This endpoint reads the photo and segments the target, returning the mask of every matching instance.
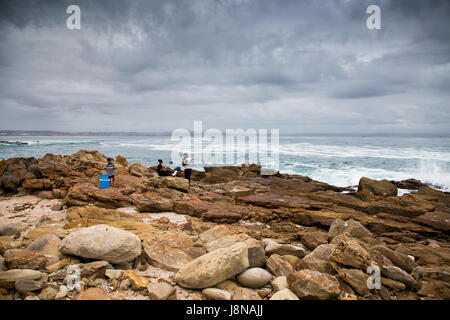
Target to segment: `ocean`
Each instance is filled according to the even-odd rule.
[[[363,176],[375,179],[399,180],[414,178],[430,184],[443,191],[450,191],[450,136],[358,136],[279,136],[279,170],[283,173],[306,175],[316,180],[343,187],[357,185],[359,180]],[[180,163],[168,164],[177,141],[171,141],[170,136],[31,136],[1,136],[0,140],[25,142],[29,145],[12,145],[0,144],[0,159],[15,157],[41,157],[48,153],[67,155],[72,154],[82,149],[89,150],[96,150],[110,157],[121,155],[127,158],[129,162],[140,162],[147,166],[157,165],[157,159],[164,159],[166,165],[176,166]],[[202,169],[199,165],[194,165],[194,169]],[[223,163],[215,163],[209,165],[223,165]],[[238,145],[238,150],[246,147]]]

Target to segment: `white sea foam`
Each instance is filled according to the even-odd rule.
[[[379,180],[383,179],[399,181],[412,178],[417,179],[425,183],[430,184],[443,191],[450,191],[450,173],[442,169],[436,162],[423,160],[419,168],[406,168],[400,171],[396,171],[379,168],[351,167],[345,167],[333,169],[321,167],[317,165],[299,163],[291,164],[280,171],[291,174],[298,174],[299,172],[293,168],[298,165],[311,168],[307,175],[313,179],[319,181],[326,182],[333,185],[344,187],[357,185],[361,177],[366,177]]]
[[[446,151],[439,151],[423,149],[419,150],[414,148],[407,147],[399,148],[386,147],[366,146],[347,146],[329,145],[305,143],[292,143],[280,145],[280,154],[285,154],[306,157],[310,156],[325,157],[338,157],[343,158],[360,157],[365,158],[370,157],[374,158],[397,159],[412,159],[450,161],[450,152]]]

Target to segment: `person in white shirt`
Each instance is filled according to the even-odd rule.
[[[184,153],[183,156],[182,161],[182,165],[184,169],[184,176],[187,180],[188,178],[189,186],[190,188],[192,169],[190,165],[190,161],[191,159],[189,158],[187,153]]]

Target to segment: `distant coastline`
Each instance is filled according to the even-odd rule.
[[[15,136],[94,136],[139,136],[143,137],[150,136],[165,136],[163,137],[171,136],[172,132],[170,131],[156,132],[128,132],[114,131],[116,132],[100,131],[96,132],[89,131],[71,132],[48,130],[0,130],[0,137]],[[411,137],[416,138],[425,137],[429,138],[436,137],[436,138],[443,137],[450,137],[450,133],[300,133],[302,132],[296,133],[280,132],[280,137],[299,137],[303,136],[318,137],[324,137],[328,136],[339,137]]]

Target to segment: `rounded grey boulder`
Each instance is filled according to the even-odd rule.
[[[104,260],[115,264],[133,261],[137,257],[141,254],[141,240],[134,234],[127,231],[106,225],[97,225],[90,227],[81,229],[71,233],[60,242],[59,249],[62,253],[97,260]]]

